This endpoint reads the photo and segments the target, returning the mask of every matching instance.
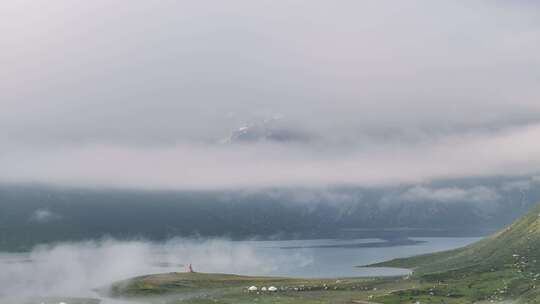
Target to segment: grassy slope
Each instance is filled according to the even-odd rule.
[[[540,205],[528,214],[501,231],[481,241],[463,248],[444,252],[394,260],[377,264],[374,266],[405,267],[415,269],[415,276],[423,282],[433,284],[426,290],[415,290],[402,293],[428,295],[433,299],[433,294],[449,298],[452,302],[461,303],[458,299],[467,299],[471,301],[490,300],[497,301],[506,299],[519,298],[528,303],[540,303],[540,292],[537,288],[540,278]],[[379,299],[383,302],[393,303],[399,293]]]

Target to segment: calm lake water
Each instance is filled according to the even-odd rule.
[[[273,269],[259,272],[255,270],[250,274],[259,275],[272,275],[298,277],[341,277],[405,275],[409,273],[407,269],[384,268],[364,268],[356,267],[401,257],[405,257],[457,248],[465,246],[481,239],[476,237],[468,237],[446,238],[411,238],[411,240],[419,241],[420,243],[408,245],[363,247],[354,246],[363,243],[369,245],[385,241],[377,239],[335,240],[303,240],[279,241],[246,242],[262,255],[290,256],[296,260],[300,260],[300,263],[281,265],[276,265]]]
[[[115,281],[145,274],[179,271],[184,271],[184,264],[192,263],[195,271],[259,275],[320,278],[405,275],[410,272],[405,269],[379,268],[363,268],[355,267],[400,257],[404,257],[461,247],[481,239],[469,237],[436,237],[432,238],[415,238],[393,241],[389,243],[379,239],[354,239],[340,240],[330,239],[308,240],[268,241],[186,240],[172,240],[166,243],[107,241],[62,244],[50,247],[42,247],[27,253],[0,253],[0,297],[13,296],[55,295],[85,297],[97,297],[94,288],[105,286]],[[108,300],[103,303],[113,303]]]

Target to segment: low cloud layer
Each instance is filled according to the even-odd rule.
[[[405,1],[347,1],[339,3],[320,1],[277,2],[236,0],[212,5],[179,1],[113,3],[109,1],[56,1],[46,5],[25,0],[1,2],[0,10],[4,12],[0,27],[6,29],[0,40],[0,107],[0,182],[34,182],[84,186],[173,189],[202,189],[349,184],[376,185],[417,182],[435,179],[495,175],[531,175],[539,172],[540,92],[538,85],[540,42],[540,14],[536,4],[529,1]],[[281,133],[270,138],[288,136],[289,141],[219,144],[241,126],[254,125],[274,116],[281,117]]]
[[[501,188],[506,191],[518,190],[523,191],[529,190],[532,188],[540,186],[540,176],[532,176],[532,177],[524,179],[520,179],[504,183]]]
[[[47,209],[43,209],[39,208],[41,209],[37,209],[30,215],[29,219],[31,222],[40,223],[46,223],[57,220],[61,219],[61,216]]]
[[[434,179],[498,175],[524,175],[533,174],[540,171],[540,134],[540,125],[532,125],[501,132],[471,134],[464,136],[449,136],[436,140],[412,143],[374,144],[347,150],[329,148],[315,149],[310,146],[270,143],[263,143],[248,145],[196,145],[180,144],[169,147],[148,147],[105,145],[95,145],[52,147],[40,151],[39,155],[32,149],[7,150],[0,158],[0,180],[4,182],[40,182],[79,186],[132,187],[147,189],[203,189],[282,186],[313,186],[342,184],[372,186],[422,182]]]
[[[456,202],[487,203],[492,203],[497,201],[501,198],[495,189],[480,186],[464,189],[455,187],[449,188],[436,188],[434,189],[426,187],[418,186],[408,190],[402,194],[401,198],[406,201],[420,202],[423,201],[430,201],[447,203]]]

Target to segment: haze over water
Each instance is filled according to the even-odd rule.
[[[80,243],[69,243],[48,247],[39,247],[31,252],[21,253],[0,253],[0,262],[2,269],[0,276],[0,295],[8,295],[35,296],[39,295],[85,297],[97,297],[94,288],[102,287],[115,281],[146,274],[168,272],[180,272],[185,270],[184,265],[191,262],[196,271],[259,275],[323,278],[392,275],[405,275],[409,271],[404,269],[378,268],[358,268],[353,266],[363,265],[390,259],[460,247],[472,243],[480,238],[465,237],[463,238],[414,238],[425,243],[413,245],[368,248],[349,246],[382,241],[377,239],[335,240],[331,239],[315,240],[267,241],[191,240],[178,239],[163,243],[105,241]]]

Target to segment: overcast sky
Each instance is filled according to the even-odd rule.
[[[0,7],[0,182],[36,182],[89,186],[179,189],[199,189],[350,184],[366,186],[425,182],[433,179],[499,175],[533,175],[540,172],[540,8],[532,1],[377,1],[138,1],[32,1],[1,1]],[[309,135],[310,141],[299,141],[220,144],[221,140],[246,123],[254,123],[279,115],[281,127]]]

